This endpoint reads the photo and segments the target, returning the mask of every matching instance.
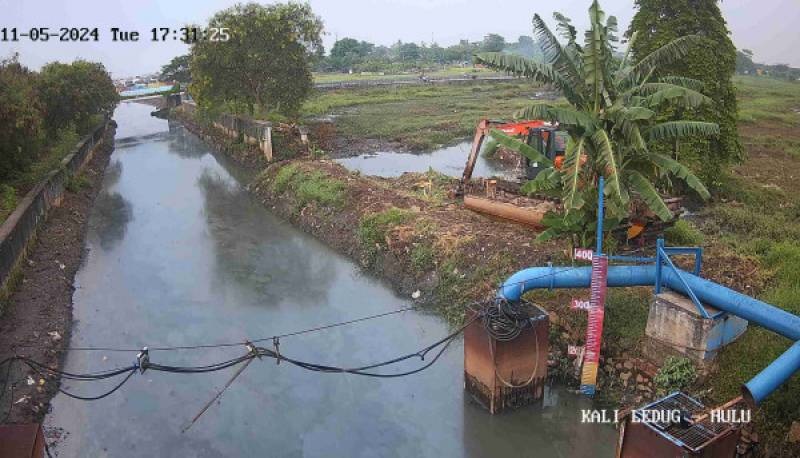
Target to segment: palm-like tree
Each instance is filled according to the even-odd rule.
[[[533,16],[533,28],[545,56],[545,62],[538,62],[518,56],[501,53],[480,53],[475,58],[488,66],[552,85],[559,89],[572,107],[538,103],[519,111],[515,117],[525,119],[542,119],[555,122],[570,135],[562,167],[556,168],[538,152],[520,141],[495,131],[491,134],[498,142],[547,166],[535,179],[526,183],[522,190],[530,193],[553,192],[560,195],[564,210],[558,219],[548,218],[551,227],[540,236],[546,238],[564,232],[583,236],[582,244],[595,226],[595,212],[592,204],[597,195],[596,182],[599,176],[605,176],[607,211],[612,221],[620,222],[629,212],[631,196],[637,197],[661,219],[669,221],[673,216],[655,187],[675,176],[705,199],[710,195],[704,185],[688,168],[671,157],[648,150],[648,142],[667,139],[677,140],[685,137],[719,135],[717,124],[684,120],[658,123],[659,115],[680,107],[696,107],[711,100],[699,92],[703,85],[699,81],[681,77],[652,77],[660,67],[683,57],[698,36],[687,36],[677,39],[633,63],[626,52],[622,58],[614,56],[618,39],[616,17],[607,18],[596,0],[589,7],[590,28],[585,34],[583,44],[578,43],[576,30],[565,16],[555,12],[556,30],[565,43],[558,40],[538,14]]]

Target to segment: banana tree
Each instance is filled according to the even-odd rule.
[[[719,135],[719,127],[713,123],[683,120],[659,122],[659,114],[683,107],[695,107],[711,101],[701,92],[703,83],[679,76],[653,78],[659,67],[684,57],[699,36],[683,36],[632,63],[628,53],[617,57],[617,20],[612,16],[607,18],[596,0],[589,7],[590,27],[585,33],[582,45],[578,42],[576,29],[568,18],[555,12],[557,38],[537,13],[533,18],[533,29],[545,56],[544,63],[518,56],[502,53],[483,53],[476,55],[476,60],[490,67],[558,87],[569,105],[537,103],[519,111],[515,117],[525,119],[542,119],[558,123],[569,135],[563,163],[551,164],[526,144],[495,130],[491,135],[504,145],[549,166],[522,187],[526,193],[556,193],[561,199],[563,211],[546,219],[547,229],[539,238],[570,234],[579,238],[575,243],[585,243],[595,229],[594,202],[597,196],[596,183],[599,176],[605,176],[606,213],[612,225],[627,217],[633,200],[641,201],[662,220],[670,220],[673,216],[658,191],[657,186],[677,177],[704,199],[710,197],[707,189],[691,171],[672,157],[649,150],[647,142],[667,139],[676,140],[687,137]]]

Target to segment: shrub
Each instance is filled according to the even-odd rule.
[[[704,240],[702,234],[687,221],[683,220],[678,220],[673,226],[665,230],[664,233],[666,240],[670,245],[691,246],[697,246],[702,244]]]
[[[50,63],[43,67],[37,80],[37,89],[44,108],[44,115],[47,128],[53,130],[63,128],[72,123],[76,126],[79,132],[83,132],[89,128],[94,115],[111,112],[119,99],[117,92],[109,75],[102,64],[80,60],[68,64],[56,62]]]
[[[302,207],[313,201],[322,205],[340,207],[344,201],[345,184],[339,180],[330,177],[319,171],[309,172],[302,171],[294,164],[283,166],[277,173],[272,184],[273,192],[279,194],[289,190],[293,191],[298,205]]]
[[[15,56],[6,60],[0,60],[0,180],[8,179],[14,174],[25,169],[35,158],[40,143],[42,127],[41,110],[40,102],[35,90],[35,74],[19,64]]]
[[[67,191],[74,193],[76,193],[90,185],[90,182],[86,175],[82,173],[70,176],[66,181],[64,186]]]
[[[339,180],[329,177],[321,172],[317,171],[310,173],[304,173],[296,174],[293,181],[295,189],[295,196],[300,206],[304,206],[309,203],[314,202],[318,203],[322,205],[340,207],[344,201],[344,183]]]
[[[0,222],[5,220],[9,214],[13,212],[18,202],[16,191],[14,188],[6,184],[0,184]]]
[[[687,358],[670,356],[665,361],[653,380],[658,393],[661,395],[684,389],[693,383],[696,378],[696,371],[691,361]]]

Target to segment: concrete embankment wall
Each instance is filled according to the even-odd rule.
[[[91,158],[96,146],[101,141],[110,121],[106,119],[98,125],[75,146],[74,150],[61,161],[58,168],[52,171],[39,183],[25,195],[14,211],[0,226],[0,300],[5,299],[9,295],[19,264],[24,260],[29,246],[34,239],[39,225],[45,220],[51,208],[60,205],[67,181],[71,176],[79,172]],[[2,305],[0,301],[0,312]]]
[[[302,148],[307,149],[309,145],[309,131],[307,127],[253,119],[231,114],[222,114],[210,125],[229,139],[241,139],[245,144],[255,147],[262,153],[264,162],[269,163],[275,161],[273,139],[274,132],[292,136],[299,141]],[[180,121],[191,130],[207,139],[208,133],[194,121],[194,114],[197,108],[193,102],[184,102],[177,107],[176,112],[186,116],[179,116]]]

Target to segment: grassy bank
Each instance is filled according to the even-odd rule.
[[[800,186],[797,180],[800,175],[800,84],[755,77],[738,77],[736,81],[739,104],[740,134],[748,156],[745,162],[731,171],[724,179],[722,188],[714,202],[701,213],[694,224],[702,233],[708,245],[754,261],[754,270],[738,274],[761,278],[765,286],[755,293],[758,298],[796,314],[800,314]],[[751,327],[743,337],[722,352],[719,362],[719,376],[711,378],[709,383],[717,400],[723,401],[739,394],[739,385],[759,372],[789,347],[789,340],[762,329]],[[764,439],[765,453],[783,451],[786,433],[792,421],[800,418],[800,376],[795,375],[791,380],[768,398],[757,416],[758,430]]]
[[[400,148],[412,150],[427,150],[472,135],[478,120],[482,118],[509,118],[515,111],[532,103],[536,93],[543,91],[526,81],[503,83],[476,83],[453,85],[429,85],[347,89],[319,92],[304,105],[304,112],[307,119],[327,115],[335,115],[336,134],[344,138],[344,145],[362,142],[365,138],[397,144]]]

